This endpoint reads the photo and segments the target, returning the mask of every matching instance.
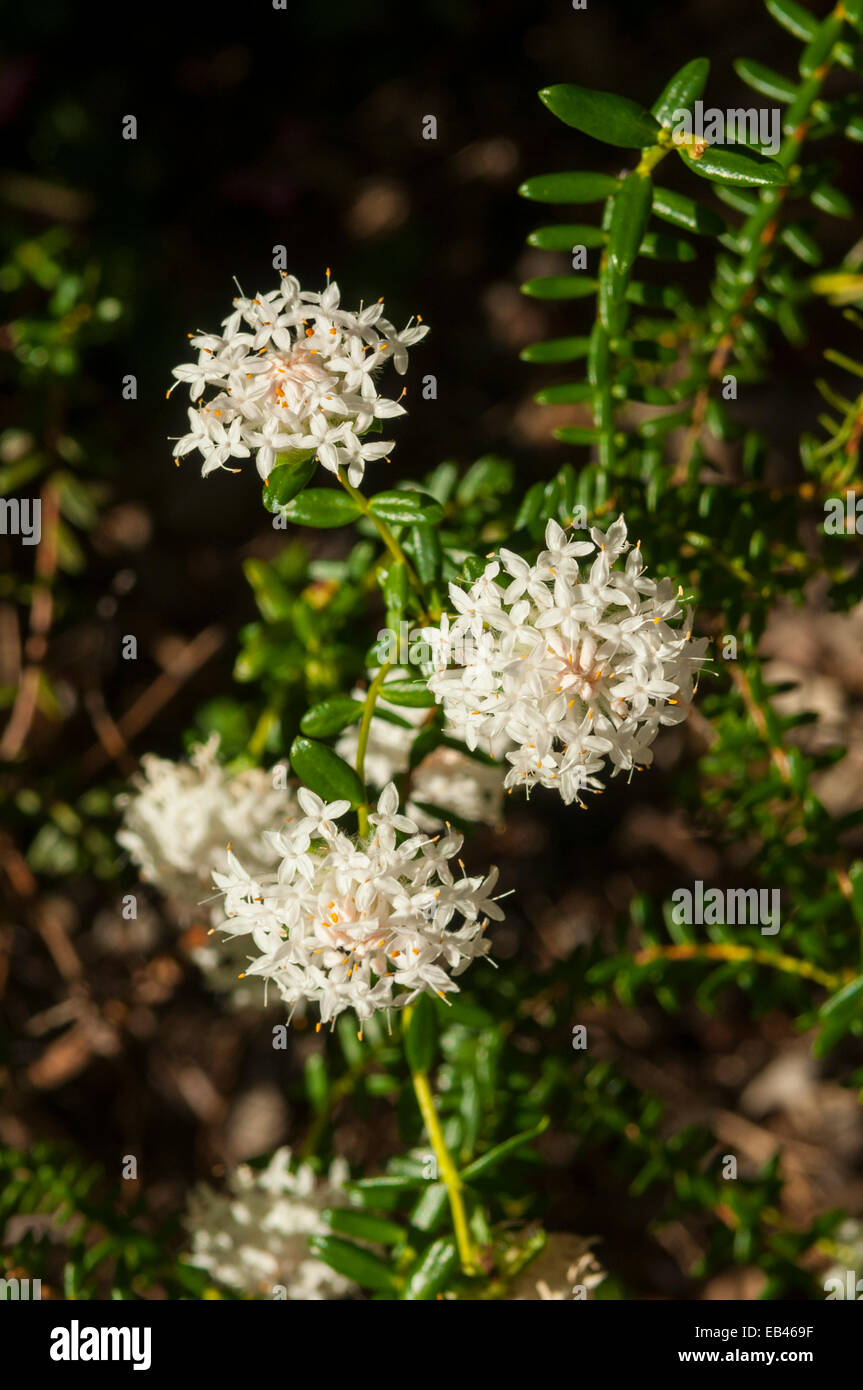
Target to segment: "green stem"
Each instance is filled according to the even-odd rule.
[[[414,1090],[425,1127],[436,1157],[439,1174],[446,1186],[452,1217],[453,1227],[463,1272],[468,1275],[476,1273],[477,1263],[467,1221],[460,1176],[445,1141],[427,1072],[411,1071]]]
[[[783,953],[729,944],[684,944],[664,947],[648,947],[634,954],[633,959],[637,965],[645,965],[657,960],[720,960],[744,964],[750,962],[776,969],[784,973],[813,980],[833,993],[855,976],[853,971],[838,973],[827,972],[803,960]]]
[[[348,482],[344,469],[340,469],[338,473],[339,482],[354,501],[364,516],[368,516],[394,560],[404,565],[408,580],[420,600],[420,617],[426,617],[424,590],[421,581],[395,536],[385,521],[372,512],[368,501],[361,491]]]
[[[368,819],[369,805],[364,773],[364,766],[374,709],[383,683],[392,668],[392,663],[384,663],[372,681],[366,694],[359,732],[356,762],[356,771],[364,788],[364,802],[356,808],[360,834],[364,836],[368,834]]]
[[[248,744],[248,750],[256,758],[262,758],[271,731],[278,719],[278,712],[269,706],[262,711]]]
[[[745,220],[737,234],[744,248],[737,277],[737,290],[729,302],[721,303],[712,292],[708,313],[713,325],[698,367],[705,378],[701,391],[709,390],[710,382],[721,376],[726,360],[733,346],[740,323],[755,297],[766,270],[773,258],[780,214],[788,192],[788,186],[764,188],[759,195],[758,205]],[[791,171],[798,159],[808,134],[814,108],[818,103],[826,79],[835,61],[835,44],[821,66],[801,86],[794,101],[786,113],[784,123],[791,132],[782,143],[776,159],[786,171]],[[839,19],[845,14],[840,3],[832,13]]]

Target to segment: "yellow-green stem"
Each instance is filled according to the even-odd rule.
[[[374,710],[381,687],[392,667],[392,663],[384,663],[371,683],[367,692],[359,732],[356,763],[356,771],[364,790],[364,801],[357,809],[360,835],[368,834],[368,797],[365,785],[364,765]]]
[[[648,947],[636,953],[633,958],[636,964],[644,965],[658,959],[673,960],[708,959],[744,963],[750,962],[780,970],[784,973],[813,980],[833,992],[854,977],[854,972],[830,973],[803,960],[783,953],[737,945],[712,943],[708,944],[688,944],[660,947]]]
[[[446,1143],[435,1105],[432,1090],[427,1073],[420,1071],[412,1072],[413,1086],[423,1121],[437,1161],[438,1172],[446,1187],[452,1216],[453,1227],[463,1273],[470,1275],[476,1273],[476,1260],[467,1220],[460,1177]]]
[[[408,580],[419,598],[422,610],[421,616],[425,616],[423,587],[416,572],[396,538],[385,521],[372,512],[368,501],[361,491],[348,482],[344,469],[339,469],[338,476],[340,483],[356,504],[362,513],[370,519],[393,558],[404,565]]]

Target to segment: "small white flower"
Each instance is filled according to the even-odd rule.
[[[297,813],[296,791],[286,786],[277,786],[274,772],[253,768],[231,775],[218,760],[219,738],[214,733],[205,744],[193,746],[188,760],[176,762],[149,753],[142,758],[141,771],[132,780],[132,790],[117,798],[124,820],[116,838],[137,866],[141,879],[192,906],[212,897],[212,871],[225,868],[227,848],[232,847],[252,874],[272,866],[276,855],[262,842],[262,831],[272,829]],[[285,761],[279,769],[283,783],[289,767]]]
[[[348,809],[348,802],[325,803],[305,789],[298,793],[306,818],[278,835],[284,859],[269,873],[250,876],[232,855],[227,872],[213,876],[225,895],[226,916],[222,929],[257,949],[246,974],[271,981],[292,1008],[302,1001],[318,1002],[323,1023],[350,1007],[362,1021],[378,1009],[405,1006],[426,991],[444,995],[455,988],[448,971],[458,974],[473,958],[487,954],[490,946],[484,934],[488,919],[504,916],[491,895],[497,870],[484,877],[454,877],[449,861],[461,849],[461,836],[451,832],[437,841],[426,838],[412,819],[400,814],[394,785],[386,786],[370,819],[371,832],[355,842],[333,824]],[[456,912],[464,921],[459,931],[446,931]],[[399,844],[398,833],[409,836]]]
[[[354,1285],[311,1254],[308,1243],[310,1236],[329,1233],[321,1214],[323,1209],[348,1205],[344,1185],[348,1177],[347,1165],[338,1158],[333,1164],[327,1178],[318,1179],[309,1164],[292,1165],[290,1148],[278,1149],[264,1171],[243,1164],[230,1174],[225,1193],[201,1183],[191,1192],[184,1223],[191,1237],[190,1263],[208,1271],[214,1280],[251,1296],[273,1297],[276,1290],[284,1289],[288,1301],[315,1301],[343,1299],[358,1291]]]
[[[622,515],[605,533],[593,528],[590,541],[569,541],[556,521],[548,521],[545,548],[534,565],[505,550],[468,589],[450,584],[450,601],[457,616],[423,633],[436,659],[428,685],[444,708],[448,729],[469,746],[509,760],[506,787],[540,785],[558,790],[565,802],[580,801],[582,792],[601,788],[599,775],[609,760],[615,773],[651,764],[651,745],[661,725],[680,722],[688,713],[698,672],[706,659],[707,639],[691,642],[692,611],[681,612],[678,594],[670,580],[653,581],[644,575],[640,548],[631,549]],[[462,651],[458,663],[443,667],[440,654]],[[511,582],[501,586],[501,563]],[[578,562],[594,556],[586,571]],[[624,567],[616,561],[629,551]]]
[[[192,401],[189,432],[177,440],[174,454],[178,459],[196,448],[201,454],[204,475],[254,453],[261,478],[267,478],[278,457],[313,453],[324,467],[335,474],[344,466],[353,485],[360,483],[367,462],[388,455],[394,443],[367,436],[373,422],[405,413],[401,403],[378,395],[374,377],[389,357],[400,374],[407,369],[407,349],[427,334],[427,326],[411,323],[399,334],[383,316],[380,303],[352,312],[341,308],[338,285],[331,281],[322,293],[302,291],[294,278],[283,274],[280,288],[251,298],[236,297],[232,313],[223,321],[222,334],[192,334],[191,346],[197,353],[197,361],[174,368],[175,384],[188,384]],[[212,387],[216,393],[205,401],[204,395]]]
[[[135,864],[142,879],[176,901],[182,917],[223,918],[222,903],[213,904],[213,873],[230,867],[235,893],[242,869],[247,877],[246,891],[254,892],[255,877],[278,862],[278,851],[269,841],[267,833],[297,817],[298,805],[294,789],[276,785],[275,773],[253,768],[230,775],[218,760],[219,737],[213,734],[206,744],[193,747],[188,761],[175,762],[150,754],[143,757],[141,772],[133,779],[131,791],[117,798],[124,819],[116,839]],[[198,945],[191,954],[216,991],[230,990],[237,1003],[247,1003],[248,990],[236,991],[237,978],[247,958],[222,941],[217,949],[212,936],[207,944]],[[278,780],[284,782],[289,766],[284,762]]]

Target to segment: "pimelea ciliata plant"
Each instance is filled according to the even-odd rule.
[[[304,1042],[299,1133],[283,1148],[190,1193],[175,1266],[127,1224],[141,1252],[116,1278],[136,1294],[157,1280],[170,1296],[313,1299],[539,1299],[627,1297],[627,1273],[608,1267],[599,1232],[549,1230],[540,1189],[548,1135],[571,1139],[575,1155],[606,1154],[623,1193],[650,1200],[650,1235],[686,1229],[689,1280],[702,1284],[735,1266],[756,1271],[758,1297],[813,1297],[857,1230],[847,1214],[822,1211],[797,1224],[785,1209],[782,1162],[736,1155],[728,1130],[667,1116],[651,1075],[586,1042],[594,1020],[636,1016],[643,1006],[704,1017],[730,999],[747,1022],[771,1015],[810,1032],[813,1051],[849,1089],[863,1084],[855,1046],[863,1030],[863,809],[828,810],[820,790],[843,750],[808,741],[806,713],[784,709],[764,671],[762,640],[777,613],[819,597],[823,610],[845,615],[863,599],[859,462],[863,396],[820,383],[831,413],[805,425],[797,451],[776,467],[765,434],[748,426],[744,402],[770,380],[777,338],[802,348],[810,309],[827,301],[854,320],[862,291],[858,248],[823,266],[823,219],[852,216],[826,152],[863,139],[859,80],[863,4],[843,0],[822,19],[792,0],[765,0],[771,16],[800,46],[792,75],[744,58],[735,67],[778,123],[704,118],[710,63],[698,57],[672,75],[649,110],[629,97],[562,82],[539,93],[552,119],[595,141],[597,168],[531,175],[518,190],[527,201],[564,210],[527,237],[536,272],[521,288],[550,309],[561,331],[521,351],[568,459],[520,492],[510,463],[496,455],[388,486],[398,417],[410,409],[415,356],[437,325],[415,318],[399,331],[378,301],[347,310],[335,280],[312,292],[284,270],[273,289],[234,298],[220,327],[190,335],[192,360],[174,368],[175,387],[189,390],[188,429],[172,441],[176,462],[257,486],[282,545],[275,559],[245,564],[260,616],[242,632],[234,671],[250,730],[239,740],[231,702],[201,720],[186,759],[147,758],[120,795],[118,840],[143,881],[207,923],[194,957],[221,1002],[265,1013],[278,1057]],[[734,884],[624,878],[611,931],[581,939],[545,969],[530,969],[494,945],[520,907],[494,854],[496,832],[515,811],[523,825],[549,805],[574,841],[604,794],[648,796],[661,785],[695,836],[734,866]],[[391,1120],[374,1171],[350,1171],[337,1145],[338,1123],[351,1109]],[[31,1174],[18,1155],[19,1200],[74,1205],[74,1172]],[[74,1297],[95,1293],[99,1259],[71,1257],[68,1287]],[[336,533],[326,553],[311,559],[293,529]],[[857,384],[863,367],[832,350],[826,359]],[[764,893],[777,893],[782,911],[760,912]],[[25,1234],[16,1259],[36,1259]],[[111,1226],[95,1203],[86,1220]]]

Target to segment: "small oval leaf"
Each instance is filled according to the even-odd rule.
[[[440,504],[428,494],[415,489],[385,491],[370,498],[370,510],[375,516],[395,524],[413,525],[418,523],[435,524],[443,519],[444,511]]]
[[[705,57],[692,60],[677,71],[670,80],[652,108],[652,114],[663,127],[670,128],[679,117],[679,112],[690,107],[702,94],[709,74],[710,62]]]
[[[404,1036],[405,1053],[412,1072],[428,1073],[434,1062],[437,1042],[437,1019],[431,999],[427,994],[421,994],[416,1003],[410,1006]]]
[[[653,212],[662,219],[682,229],[701,234],[720,237],[726,230],[726,224],[723,218],[713,211],[703,207],[687,196],[661,187],[654,187],[653,200]]]
[[[531,200],[546,203],[587,203],[604,200],[617,188],[618,180],[611,175],[588,172],[563,172],[536,176],[523,183],[518,190],[520,195]]]
[[[572,275],[570,276],[548,276],[534,278],[522,284],[521,289],[522,293],[539,299],[556,300],[573,300],[593,296],[598,282],[591,277]]]
[[[383,684],[380,692],[381,698],[396,706],[423,708],[432,708],[436,702],[434,697],[425,681],[421,680],[398,679]]]
[[[354,808],[364,801],[363,786],[355,770],[330,748],[307,737],[299,736],[291,744],[290,759],[292,769],[304,784],[327,802],[347,799]]]
[[[661,127],[651,113],[632,100],[613,93],[585,88],[572,84],[558,84],[539,91],[540,98],[550,111],[566,124],[606,143],[621,147],[636,148],[653,145],[657,142]]]
[[[312,1253],[333,1269],[364,1289],[393,1293],[398,1289],[399,1283],[389,1266],[374,1254],[350,1242],[334,1237],[315,1235],[310,1238],[309,1247]]]
[[[701,177],[714,181],[742,187],[780,186],[788,183],[788,175],[779,163],[744,147],[708,146],[701,153],[697,153],[699,146],[678,146],[678,153],[685,164]]]
[[[292,461],[289,455],[282,454],[277,456],[275,465],[265,483],[263,490],[263,501],[266,508],[273,512],[286,505],[303,489],[312,476],[317,465],[315,452],[296,455],[296,459]]]
[[[361,514],[360,508],[348,494],[328,488],[305,489],[287,505],[283,511],[287,519],[299,525],[321,528],[329,528],[340,527],[356,520]]]
[[[302,733],[314,738],[329,738],[360,719],[363,711],[363,703],[348,696],[336,696],[317,704],[307,711],[300,720],[300,728]]]

